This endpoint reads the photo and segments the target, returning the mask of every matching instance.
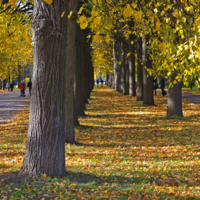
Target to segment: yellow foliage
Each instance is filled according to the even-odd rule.
[[[142,12],[141,11],[137,11],[136,13],[135,11],[135,20],[141,20],[142,14]]]
[[[161,52],[165,52],[166,50],[166,44],[164,43],[160,43],[159,46],[159,48]]]
[[[49,5],[51,5],[53,2],[53,0],[43,0]]]
[[[97,17],[94,19],[94,23],[97,27],[101,21],[101,17]]]
[[[98,34],[96,34],[93,39],[94,39],[95,42],[98,43],[101,41],[101,36]]]
[[[133,11],[130,7],[125,9],[124,8],[123,15],[126,17],[130,17],[132,15]]]

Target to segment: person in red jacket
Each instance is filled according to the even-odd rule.
[[[25,97],[25,91],[24,93],[25,89],[25,84],[22,80],[21,83],[19,85],[20,93],[21,93],[20,97]]]

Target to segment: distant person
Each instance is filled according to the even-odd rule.
[[[158,88],[157,79],[156,77],[153,81],[153,88],[155,92],[155,97],[156,95],[156,89]]]
[[[11,86],[10,82],[9,82],[6,84],[6,88],[8,89],[8,93]]]
[[[97,78],[97,87],[99,84],[99,80]]]
[[[12,81],[10,85],[11,91],[12,92],[14,87],[14,83]]]
[[[20,97],[25,97],[25,84],[22,80],[20,84],[19,83],[20,95],[21,93]]]
[[[165,86],[165,81],[163,77],[162,76],[160,82],[161,86],[162,94],[164,97],[166,95],[166,91],[164,90]]]
[[[104,82],[103,80],[104,79],[100,78],[101,84],[102,87]]]
[[[28,88],[29,86],[29,93],[31,97],[32,84],[31,79],[29,79],[29,81],[27,85]]]

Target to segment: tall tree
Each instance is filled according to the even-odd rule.
[[[172,86],[168,89],[168,99],[167,116],[169,117],[174,115],[179,116],[183,116],[182,109],[182,91],[181,93],[182,84],[183,83],[179,82],[178,83]],[[173,74],[172,78],[172,82],[174,81],[177,74]]]
[[[45,173],[50,176],[61,176],[65,174],[65,112],[65,108],[66,78],[65,72],[66,66],[66,53],[67,19],[66,15],[61,17],[62,13],[67,10],[69,1],[58,0],[49,5],[42,0],[34,0],[33,22],[34,42],[34,55],[33,78],[33,83],[30,110],[29,124],[26,149],[23,165],[21,170],[21,174],[27,174],[31,176],[36,176]]]
[[[142,37],[142,52],[143,70],[143,104],[148,105],[154,105],[153,88],[153,77],[148,74],[147,69],[152,68],[152,61],[148,52],[147,46],[149,39],[149,35],[146,35]]]
[[[139,37],[137,39],[137,101],[142,101],[143,99],[143,70],[142,55],[142,39],[143,38]]]
[[[78,5],[78,1],[76,0],[68,0],[68,12],[74,11],[73,12],[73,13],[68,21],[67,28],[67,36],[66,34],[67,40],[67,46],[66,59],[65,88],[65,127],[66,137],[65,141],[68,143],[74,143],[75,139],[74,124],[77,124],[76,108],[74,104],[75,102],[74,95],[75,97],[74,90],[74,70],[76,55],[76,47],[75,43],[76,35],[76,19],[77,21],[76,14]]]

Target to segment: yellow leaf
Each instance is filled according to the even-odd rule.
[[[9,0],[9,4],[12,6],[15,6],[17,1],[18,0]]]
[[[91,13],[92,17],[96,17],[98,15],[98,11],[92,11]]]
[[[85,16],[84,16],[80,16],[79,19],[80,23],[88,20],[87,19]]]
[[[167,18],[166,21],[168,23],[170,23],[170,18]]]
[[[30,37],[27,32],[24,34],[24,37],[26,41],[26,42],[30,43],[32,41]]]
[[[156,26],[159,31],[160,27],[160,22],[158,21],[157,20],[156,25]]]
[[[88,24],[88,22],[86,20],[85,22],[81,22],[80,24],[80,28],[83,29],[87,28]]]
[[[43,0],[49,5],[53,3],[53,0]]]
[[[135,19],[137,20],[141,20],[142,14],[142,12],[141,11],[137,11],[135,14]]]
[[[101,40],[101,36],[98,34],[97,33],[94,37],[94,41],[97,43],[99,43]]]
[[[46,175],[45,173],[43,176],[44,178],[48,176]]]
[[[90,35],[89,35],[85,38],[90,38],[92,36]]]
[[[126,17],[130,17],[131,16],[133,12],[131,8],[129,8],[131,7],[127,8],[123,11],[123,15]]]
[[[83,29],[87,28],[88,24],[87,18],[84,16],[80,16],[79,18],[80,24],[80,28]]]
[[[78,12],[78,14],[81,14],[83,9],[83,7],[81,7]]]
[[[94,19],[94,23],[96,26],[99,25],[100,21],[101,21],[101,17],[97,17]]]
[[[105,40],[108,44],[110,40],[110,39],[111,38],[107,35],[105,38]]]
[[[61,15],[61,17],[63,17],[65,13],[64,11]]]
[[[134,41],[131,41],[132,46],[134,43]]]
[[[70,19],[72,15],[73,11],[71,11],[68,16],[68,19]]]
[[[159,48],[161,52],[165,52],[166,48],[166,44],[164,43],[160,43],[159,46]]]

